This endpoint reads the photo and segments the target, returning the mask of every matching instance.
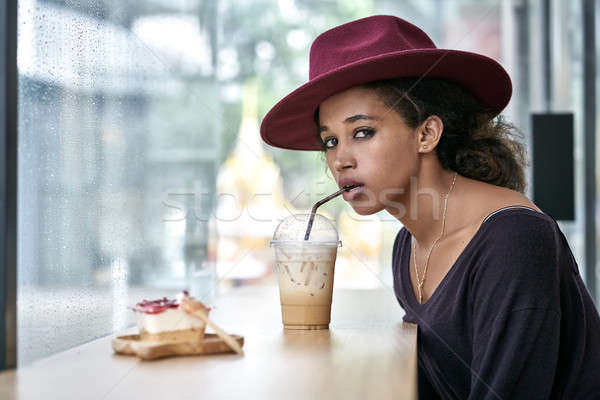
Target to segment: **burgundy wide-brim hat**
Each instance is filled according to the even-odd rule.
[[[319,35],[311,45],[309,60],[309,81],[292,92],[272,107],[262,120],[260,131],[264,141],[271,146],[297,150],[319,150],[323,148],[318,138],[314,115],[321,102],[334,94],[354,86],[377,80],[405,77],[420,77],[445,79],[457,83],[472,94],[485,106],[494,111],[494,116],[500,113],[509,102],[512,92],[511,80],[504,68],[496,61],[483,55],[462,51],[436,48],[433,42],[421,29],[398,17],[387,15],[377,15],[356,20],[333,28]]]

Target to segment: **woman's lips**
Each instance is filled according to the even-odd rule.
[[[353,200],[362,193],[363,189],[363,185],[360,185],[350,190],[343,193],[342,195],[345,201],[351,201]]]

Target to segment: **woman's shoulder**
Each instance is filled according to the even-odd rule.
[[[460,201],[465,206],[466,214],[476,218],[482,214],[486,215],[498,209],[508,206],[522,206],[531,208],[541,213],[543,212],[524,194],[512,189],[468,178],[461,177],[464,181],[464,187]]]
[[[486,304],[490,302],[497,305],[491,308],[498,309],[505,306],[509,310],[532,309],[547,309],[560,310],[560,291],[566,287],[562,282],[573,281],[573,277],[578,274],[578,267],[567,242],[558,225],[552,217],[529,208],[516,207],[501,210],[494,214],[486,221],[477,243],[469,257],[468,279],[471,290],[473,304]]]
[[[511,206],[499,210],[490,215],[482,225],[480,234],[474,247],[474,260],[472,272],[474,279],[493,276],[493,279],[483,279],[496,284],[502,281],[509,282],[517,279],[530,282],[534,284],[544,277],[552,280],[558,278],[560,269],[572,263],[572,257],[565,258],[565,254],[570,254],[569,246],[554,219],[546,214],[529,208]]]
[[[477,260],[478,267],[474,270],[499,268],[506,273],[513,268],[533,268],[540,263],[535,261],[543,257],[547,261],[558,255],[560,247],[564,247],[558,225],[552,217],[545,213],[523,194],[507,188],[496,186],[482,182],[470,182],[466,191],[465,201],[466,213],[474,228],[470,231],[475,233],[472,237],[472,247],[474,258],[468,257],[472,261]]]
[[[511,233],[526,232],[530,229],[538,229],[552,230],[555,220],[545,213],[523,194],[508,188],[497,186],[483,182],[469,180],[462,200],[463,210],[460,216],[465,225],[457,230],[476,236],[479,231],[484,230],[489,233],[493,232],[492,239],[507,238]]]
[[[483,235],[487,240],[491,240],[497,242],[504,240],[513,245],[524,243],[528,243],[537,240],[548,240],[553,238],[557,235],[559,228],[554,219],[549,215],[539,210],[525,205],[513,204],[498,208],[488,213],[482,221],[480,226],[480,230],[485,231],[488,235]]]

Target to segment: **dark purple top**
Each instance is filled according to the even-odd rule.
[[[411,285],[409,271],[411,235],[405,227],[401,229],[395,240],[392,264],[396,297],[406,313],[403,320],[418,324],[419,399],[593,399],[600,398],[600,317],[579,274],[577,265],[564,236],[553,218],[530,208],[512,205],[488,215],[433,294],[423,305],[418,303]]]

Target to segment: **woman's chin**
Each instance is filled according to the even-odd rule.
[[[359,204],[353,204],[353,202],[349,202],[352,208],[358,215],[365,216],[372,215],[380,211],[381,211],[382,208],[378,208],[373,206],[362,206]]]

